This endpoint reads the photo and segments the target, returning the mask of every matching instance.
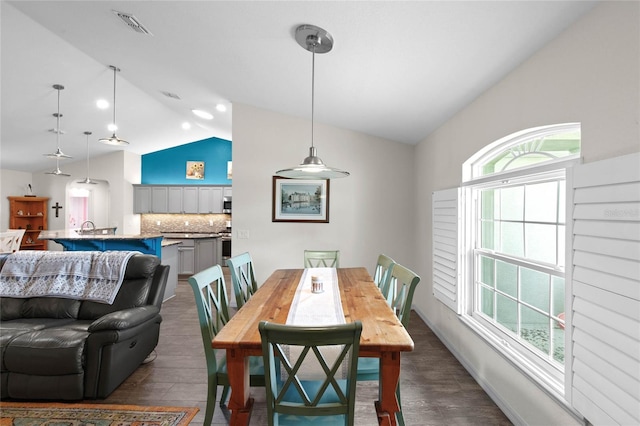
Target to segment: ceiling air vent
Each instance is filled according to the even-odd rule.
[[[177,100],[181,100],[181,98],[176,94],[171,92],[165,91],[161,91],[161,93],[167,97],[172,98]]]
[[[128,27],[137,32],[143,34],[154,35],[150,31],[145,28],[138,20],[136,17],[130,14],[113,10],[113,13],[121,19]]]

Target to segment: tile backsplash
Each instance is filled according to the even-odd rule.
[[[231,214],[141,214],[141,233],[165,233],[174,232],[197,233],[213,233],[223,231],[227,229],[227,221],[231,221]]]

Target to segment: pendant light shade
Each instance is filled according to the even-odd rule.
[[[59,165],[59,158],[56,158],[56,167],[53,171],[49,172],[45,172],[45,174],[60,176],[64,176],[67,177],[72,175],[65,173],[64,173],[60,170]]]
[[[89,172],[90,168],[89,161],[89,136],[93,133],[89,131],[85,131],[84,133],[86,136],[86,150],[87,156],[86,160],[87,166],[87,174],[85,179],[76,182],[78,183],[85,184],[96,184],[98,183],[94,181],[89,178]]]
[[[99,139],[99,142],[109,145],[118,146],[126,146],[130,144],[127,141],[119,138],[116,134],[117,127],[116,122],[116,74],[121,70],[113,65],[108,66],[113,70],[114,74],[113,87],[113,124],[114,128],[112,136],[107,138],[103,138]]]
[[[309,156],[304,159],[301,164],[293,167],[277,171],[276,175],[287,178],[306,179],[329,179],[340,178],[349,176],[348,172],[327,166],[323,162],[317,155],[317,151],[314,145],[314,112],[315,54],[329,52],[333,46],[333,39],[329,33],[317,26],[305,24],[300,26],[296,30],[295,39],[304,49],[312,52],[312,78],[311,91],[312,95],[311,116],[311,146],[309,150]]]
[[[61,90],[64,90],[64,86],[57,84],[52,86],[57,92],[57,112],[52,115],[56,118],[56,128],[51,130],[56,133],[56,151],[53,153],[43,155],[49,158],[55,159],[59,159],[72,158],[71,156],[65,155],[62,151],[60,147],[60,136],[61,132],[60,123],[60,118],[63,116],[60,112],[60,94]]]

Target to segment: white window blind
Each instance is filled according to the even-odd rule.
[[[462,308],[458,286],[460,279],[460,253],[462,253],[459,229],[460,215],[460,188],[453,188],[434,192],[432,198],[433,266],[433,292],[435,297],[458,314],[462,313]]]
[[[640,153],[573,167],[573,278],[572,401],[573,406],[594,425],[627,424],[640,424]]]

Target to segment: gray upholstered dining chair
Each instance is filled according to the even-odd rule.
[[[247,252],[230,258],[225,261],[230,270],[233,288],[238,310],[242,307],[258,289],[257,282],[255,276],[253,261],[249,253]]]
[[[226,356],[225,352],[220,353],[212,348],[212,341],[215,336],[230,319],[224,276],[220,265],[215,265],[189,277],[188,281],[194,293],[207,365],[208,379],[207,404],[205,413],[204,426],[210,426],[213,417],[218,386],[224,386],[219,405],[224,406],[230,390],[229,378],[227,373]],[[264,367],[262,356],[249,357],[250,386],[265,386]]]
[[[277,324],[261,321],[259,325],[267,384],[266,388],[268,425],[334,424],[353,425],[355,416],[356,372],[362,326],[360,321],[345,324],[312,327]],[[342,377],[343,363],[347,366],[346,377]],[[282,367],[282,374],[277,359]]]
[[[339,268],[339,260],[340,254],[339,250],[304,250],[304,267],[307,268],[322,267],[326,267]]]
[[[412,301],[415,289],[420,280],[419,276],[407,268],[395,262],[391,267],[386,292],[388,293],[386,298],[390,306],[394,311],[399,320],[406,328],[408,325],[411,309]],[[379,359],[362,357],[358,359],[357,381],[369,381],[374,380],[379,381]],[[396,413],[397,423],[401,426],[405,425],[402,409],[400,390],[400,382],[396,390],[396,396],[401,410]]]

